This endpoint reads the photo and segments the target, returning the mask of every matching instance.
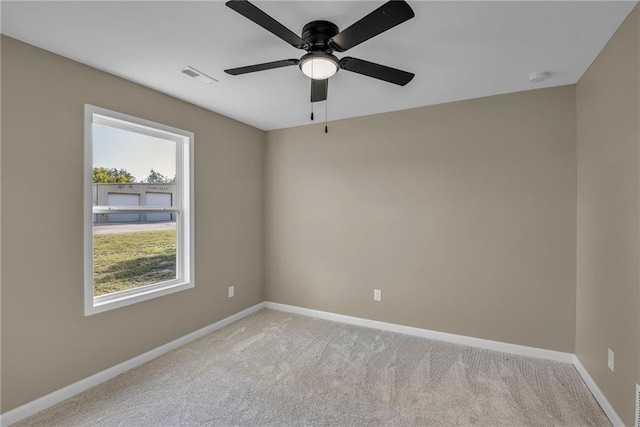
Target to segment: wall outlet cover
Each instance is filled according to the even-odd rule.
[[[235,289],[236,288],[232,285],[233,286],[229,286],[228,291],[228,297],[230,298],[234,297]]]
[[[612,371],[614,371],[614,352],[610,349],[608,349],[608,357],[607,362],[608,368]]]
[[[374,289],[374,301],[381,301],[381,290],[377,289]]]

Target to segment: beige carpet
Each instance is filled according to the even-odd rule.
[[[264,310],[98,386],[22,422],[21,426],[183,426],[358,426],[461,425],[512,426],[523,425],[610,426],[609,422],[572,365],[517,356],[268,310]]]

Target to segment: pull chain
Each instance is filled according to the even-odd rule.
[[[325,102],[325,134],[329,133],[328,132],[328,99],[326,99]]]
[[[313,103],[313,99],[311,102],[311,113],[310,117],[311,121],[314,121]],[[313,73],[314,61],[311,61],[312,75],[313,77]]]

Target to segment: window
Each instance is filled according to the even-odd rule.
[[[84,228],[85,286],[84,290],[85,315],[90,315],[191,288],[194,284],[193,192],[193,133],[89,105],[85,105],[85,221]]]

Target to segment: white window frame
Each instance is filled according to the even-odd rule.
[[[195,287],[194,274],[195,270],[194,231],[194,183],[193,157],[194,133],[91,105],[85,103],[84,114],[85,135],[84,178],[84,312],[87,316],[126,306]],[[177,188],[176,207],[165,208],[138,206],[121,207],[93,206],[92,190],[93,168],[93,123],[101,124],[176,142],[176,176]],[[176,214],[176,229],[177,233],[176,252],[176,279],[151,284],[98,296],[94,296],[93,237],[93,213],[123,213],[132,211],[143,213],[148,212],[170,212]]]

